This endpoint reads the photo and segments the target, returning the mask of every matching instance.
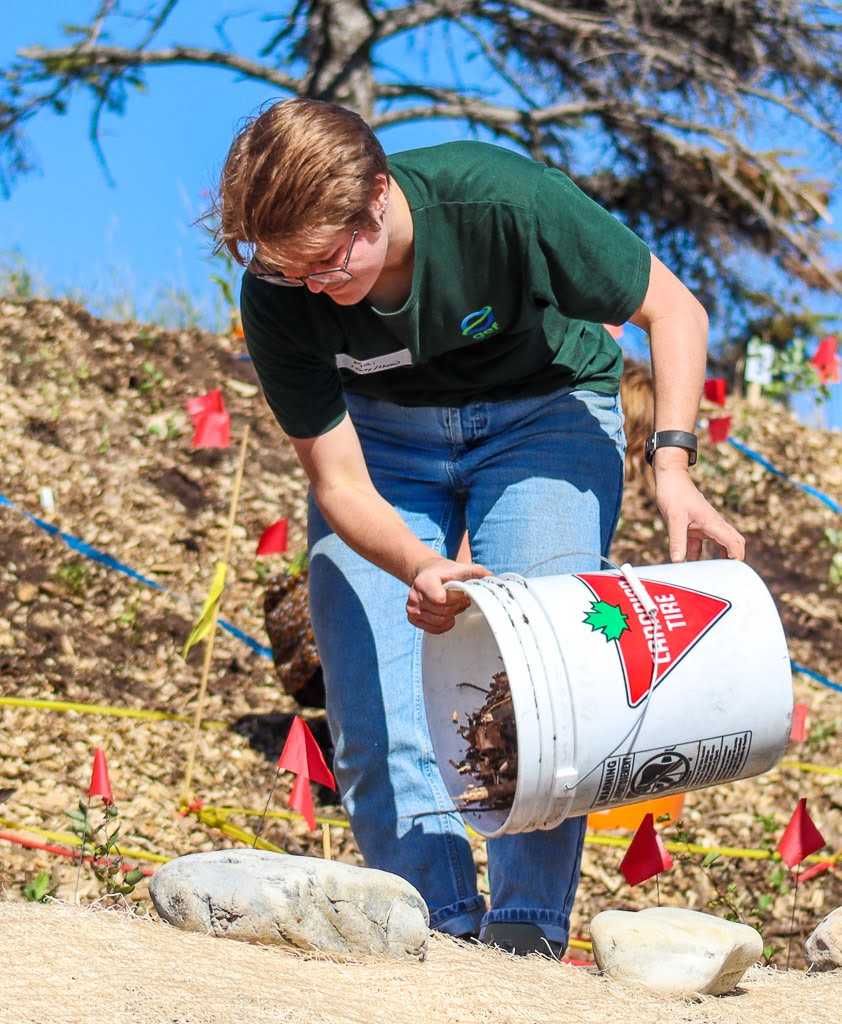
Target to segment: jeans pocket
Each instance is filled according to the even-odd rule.
[[[568,393],[570,397],[582,403],[599,426],[615,445],[620,455],[624,456],[626,448],[626,440],[624,430],[624,417],[620,395],[608,395],[582,388],[578,388]]]

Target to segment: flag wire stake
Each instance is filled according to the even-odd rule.
[[[194,717],[188,757],[182,788],[181,801],[189,804],[192,793],[192,779],[202,720],[219,610],[223,594],[221,593],[214,605],[209,632],[206,639],[201,679]],[[239,458],[232,493],[224,545],[223,562],[227,568],[229,560],[232,536],[236,515],[244,469],[245,457],[250,428],[248,422],[244,429],[240,447]]]

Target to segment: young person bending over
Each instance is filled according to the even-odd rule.
[[[451,143],[386,156],[371,130],[356,114],[328,103],[299,99],[274,104],[245,127],[232,143],[220,181],[218,242],[246,266],[240,302],[246,341],[268,403],[310,479],[309,531],[311,616],[324,672],[328,716],[342,798],[367,865],[398,873],[417,887],[429,906],[433,928],[515,949],[560,954],[566,945],[587,819],[568,819],[555,829],[493,839],[487,843],[491,906],[477,893],[475,868],[462,820],[447,795],[431,750],[420,680],[422,631],[446,632],[466,605],[464,595],[444,591],[444,582],[527,568],[549,559],[542,573],[597,570],[611,543],[622,497],[624,438],[618,391],[623,356],[602,323],[633,322],[649,332],[655,383],[654,464],[658,505],[668,527],[671,559],[699,558],[705,538],[730,558],[743,558],[744,540],[702,497],[687,472],[706,361],[707,317],[698,301],[634,234],[581,192],[565,174],[502,148],[477,142]],[[466,529],[475,565],[454,561]]]

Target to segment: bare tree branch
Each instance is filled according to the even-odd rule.
[[[86,50],[83,55],[76,47],[49,49],[41,47],[30,47],[19,51],[19,56],[41,64],[46,72],[67,73],[87,68],[102,69],[117,69],[182,64],[214,66],[238,72],[248,78],[263,81],[288,91],[299,92],[302,81],[266,65],[235,54],[200,48],[179,46],[153,51],[138,50],[112,46],[97,46]]]
[[[417,28],[435,21],[450,18],[458,18],[465,14],[470,13],[479,6],[475,0],[421,0],[422,2],[410,3],[402,7],[396,7],[375,15],[377,26],[377,39],[384,39],[402,32]]]
[[[608,100],[584,100],[571,103],[560,103],[538,109],[524,110],[516,107],[490,103],[460,93],[455,90],[426,86],[420,83],[384,83],[376,86],[376,93],[379,99],[405,98],[423,96],[452,111],[463,111],[458,116],[466,116],[483,121],[491,126],[520,123],[539,125],[550,121],[579,118],[583,116],[613,109],[618,104]],[[376,115],[372,121],[373,126],[398,123],[402,120],[414,120],[417,116],[402,118],[403,108]],[[423,111],[424,107],[417,107],[417,111]],[[434,116],[453,116],[437,114]]]
[[[842,156],[842,1],[833,0],[579,0],[575,6],[548,0],[381,0],[291,0],[271,5],[265,43],[255,47],[256,59],[232,50],[173,45],[151,48],[179,0],[154,0],[134,19],[144,23],[138,45],[105,45],[106,33],[127,14],[115,0],[98,0],[94,17],[74,45],[56,48],[27,47],[0,77],[0,186],[30,167],[23,128],[44,107],[63,114],[72,93],[80,90],[93,96],[90,136],[104,165],[97,135],[103,114],[124,112],[131,86],[141,84],[149,67],[181,64],[219,68],[291,93],[342,103],[359,111],[377,128],[447,118],[485,129],[540,159],[571,171],[594,197],[626,219],[713,300],[746,295],[745,264],[733,256],[753,251],[816,288],[839,290],[842,279],[823,254],[831,186],[811,180],[780,153],[760,151],[747,142],[761,119],[772,110],[804,136],[805,148],[819,140],[830,158]],[[457,65],[437,82],[414,68],[387,69],[378,48],[401,33],[429,47],[425,25],[456,26],[485,75],[461,79]],[[577,132],[584,120],[600,141],[600,163],[570,166]],[[248,14],[245,4],[229,17]]]

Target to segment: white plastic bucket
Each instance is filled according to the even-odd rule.
[[[789,738],[793,701],[791,672],[785,636],[773,600],[759,576],[741,561],[717,560],[525,579],[515,574],[447,584],[468,594],[472,605],[457,617],[455,628],[442,635],[424,634],[423,679],[427,716],[438,765],[451,797],[457,798],[472,780],[455,769],[468,747],[456,728],[483,704],[493,673],[506,670],[511,688],[518,742],[518,776],[510,810],[462,810],[467,823],[487,837],[555,827],[565,818],[664,795],[754,776],[770,769],[780,759]],[[658,655],[656,682],[652,691],[653,651]],[[657,609],[655,627],[642,602]]]

